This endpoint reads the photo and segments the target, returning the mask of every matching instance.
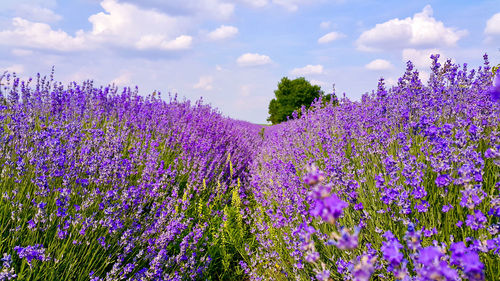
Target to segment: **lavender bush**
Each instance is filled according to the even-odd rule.
[[[96,88],[91,81],[65,87],[51,78],[37,77],[36,81],[22,81],[14,75],[6,74],[0,78],[5,85],[0,103],[0,184],[2,196],[0,207],[0,253],[7,254],[0,280],[84,280],[174,280],[204,278],[227,272],[243,274],[237,262],[243,257],[229,253],[246,238],[242,224],[240,240],[224,241],[220,234],[230,231],[223,226],[227,216],[238,219],[234,214],[240,207],[238,199],[245,191],[242,185],[247,186],[248,171],[255,149],[260,146],[259,126],[227,118],[201,102],[178,101],[174,96],[167,102],[154,95],[144,98],[127,87],[120,93],[117,88],[109,87]]]
[[[499,234],[500,188],[500,108],[498,102],[500,78],[492,86],[492,74],[486,55],[484,67],[469,72],[466,64],[460,66],[447,61],[441,65],[437,55],[432,57],[432,72],[428,85],[423,85],[412,63],[408,62],[406,71],[395,86],[388,89],[381,78],[377,90],[363,96],[359,103],[343,98],[338,106],[326,105],[318,101],[313,109],[281,126],[268,130],[265,143],[252,166],[252,189],[257,204],[252,215],[258,245],[252,253],[249,272],[253,280],[371,280],[495,280],[500,266],[500,238]]]

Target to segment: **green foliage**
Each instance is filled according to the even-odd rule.
[[[320,87],[316,85],[312,85],[303,77],[291,80],[284,76],[278,84],[278,89],[274,91],[276,98],[271,100],[269,107],[269,112],[270,116],[267,120],[273,124],[277,124],[287,120],[287,117],[291,117],[293,112],[299,109],[303,106],[309,106],[316,98],[323,97],[324,94]]]
[[[243,280],[247,277],[240,265],[241,260],[249,265],[250,259],[247,249],[255,249],[255,237],[250,231],[250,224],[246,223],[242,215],[244,208],[249,206],[243,206],[240,197],[240,190],[241,184],[239,179],[237,185],[228,187],[226,191],[220,190],[214,201],[208,206],[208,213],[206,217],[210,218],[209,223],[209,230],[207,233],[207,238],[208,244],[207,253],[212,259],[210,266],[205,276],[208,280]],[[219,209],[223,210],[223,216],[215,215]]]
[[[259,135],[262,139],[263,141],[265,138],[265,127],[261,128],[261,130],[259,131]]]
[[[495,76],[499,70],[500,68],[500,64],[496,65],[498,66],[493,66],[492,69],[493,76]]]

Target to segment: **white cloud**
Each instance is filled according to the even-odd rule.
[[[440,54],[441,59],[445,57],[444,53],[438,49],[425,49],[421,50],[413,49],[404,49],[402,52],[402,59],[405,63],[410,60],[416,67],[422,69],[427,68],[431,66],[431,61],[430,56],[433,54]]]
[[[89,17],[89,20],[92,24],[91,39],[96,41],[123,46],[135,47],[139,49],[153,49],[174,50],[185,49],[191,47],[192,37],[182,34],[187,23],[183,18],[175,17],[153,10],[142,9],[134,5],[126,3],[120,3],[115,0],[103,0],[101,5],[105,12],[100,12]]]
[[[220,3],[217,1],[210,0],[206,1],[203,1],[203,6],[202,6],[204,10],[212,15],[216,18],[222,19],[222,20],[230,18],[233,15],[235,6],[234,4],[224,2]],[[196,5],[200,5],[200,1],[193,1]],[[176,1],[179,2],[183,2],[181,1]]]
[[[61,30],[52,30],[48,24],[44,23],[36,23],[17,17],[12,20],[12,29],[0,31],[0,42],[11,45],[32,48],[51,49],[61,51],[66,51],[87,49],[88,47],[82,33],[78,32],[74,38]]]
[[[252,86],[248,84],[244,85],[243,84],[240,88],[239,95],[243,97],[247,97],[251,95]]]
[[[324,21],[320,23],[320,28],[325,29],[326,29],[330,28],[331,24],[331,22],[329,21]]]
[[[201,76],[198,82],[199,83],[194,84],[193,87],[195,89],[202,89],[208,91],[213,89],[213,84],[212,86],[213,81],[213,77],[211,76]]]
[[[253,7],[260,8],[265,6],[269,4],[268,0],[241,0],[245,3]]]
[[[175,0],[122,0],[119,2],[125,2],[139,7],[143,7],[146,9],[153,9],[164,13],[173,16],[187,17],[201,19],[207,19],[226,20],[233,16],[235,7],[234,1],[214,0],[181,0],[183,1]]]
[[[325,90],[326,89],[330,86],[332,86],[325,82],[320,80],[313,79],[309,81],[312,85],[317,85],[321,87],[324,92]]]
[[[302,4],[303,5],[311,4],[319,2],[326,2],[323,0],[269,0],[239,0],[242,2],[246,4],[256,8],[260,8],[265,7],[271,4],[277,5],[289,11],[290,12],[296,12]],[[343,0],[338,0],[335,2],[343,2]]]
[[[0,73],[3,73],[5,70],[11,73],[15,72],[17,74],[21,74],[23,73],[25,69],[23,65],[19,64],[14,64],[4,68],[0,68],[1,69]]]
[[[234,36],[238,34],[238,28],[231,26],[221,25],[220,27],[211,32],[207,35],[209,39],[214,40],[219,40],[229,38]]]
[[[170,50],[179,50],[186,49],[190,47],[192,42],[192,37],[190,36],[182,35],[178,37],[173,40],[166,40],[165,36],[159,35],[143,35],[135,45],[137,49],[143,50],[144,49],[152,49],[157,48],[155,49]]]
[[[112,80],[110,83],[110,84],[114,84],[117,86],[130,86],[131,82],[132,73],[128,72],[125,72],[120,75]]]
[[[500,35],[500,13],[497,13],[494,15],[487,21],[484,33],[488,35]]]
[[[272,61],[269,56],[256,53],[246,53],[237,58],[237,64],[241,66],[256,66],[268,64],[272,62]]]
[[[146,10],[127,3],[120,3],[115,0],[104,0],[100,3],[104,11],[90,16],[89,21],[92,25],[92,29],[87,32],[79,29],[73,37],[62,30],[53,30],[50,25],[31,21],[17,17],[12,20],[12,28],[0,31],[0,41],[9,45],[27,48],[46,49],[61,51],[71,51],[86,50],[113,45],[123,48],[132,48],[140,50],[149,49],[155,49],[167,51],[189,49],[194,39],[190,36],[183,34],[189,23],[186,19],[179,17],[173,17],[154,10]]]
[[[291,12],[294,12],[298,10],[298,4],[294,2],[297,2],[298,1],[288,0],[273,0],[273,3],[281,6]]]
[[[386,85],[390,87],[395,86],[397,85],[398,81],[398,80],[392,77],[390,77],[386,79],[385,80]]]
[[[375,51],[388,48],[413,48],[417,47],[430,48],[442,46],[449,47],[455,46],[458,40],[467,34],[467,30],[456,30],[455,28],[445,27],[443,23],[432,17],[433,11],[430,5],[426,5],[421,13],[417,13],[411,18],[409,17],[402,20],[397,18],[377,25],[373,28],[362,33],[357,41],[358,49],[365,51]]]
[[[293,75],[300,76],[312,75],[317,74],[322,74],[323,72],[323,66],[321,65],[308,65],[306,66],[301,68],[297,68],[293,69],[290,73]]]
[[[386,70],[392,68],[393,66],[389,61],[381,59],[376,59],[365,65],[365,69],[366,68],[370,70]]]
[[[345,35],[341,33],[337,32],[332,32],[325,34],[325,35],[318,39],[318,43],[322,44],[331,42],[340,38],[345,37]]]
[[[33,51],[24,49],[13,48],[11,52],[13,55],[22,57],[25,56],[29,56],[33,54]]]
[[[1,9],[10,10],[14,10],[21,5],[29,5],[42,7],[46,7],[52,9],[56,8],[57,6],[57,0],[2,0],[2,4]]]
[[[419,77],[422,83],[425,84],[427,83],[430,77],[430,72],[426,71],[420,71],[419,73]]]
[[[263,108],[267,108],[269,103],[269,97],[265,96],[247,96],[245,97],[241,97],[233,102],[233,107],[237,109],[239,111],[249,111],[258,110]]]
[[[15,7],[15,13],[23,18],[31,21],[38,22],[50,23],[60,21],[62,18],[62,16],[57,14],[52,10],[48,8],[39,6],[40,5],[23,3]]]
[[[71,82],[73,81],[78,82],[95,79],[95,71],[92,70],[87,68],[88,67],[84,67],[71,74],[67,76],[66,81],[67,82]]]

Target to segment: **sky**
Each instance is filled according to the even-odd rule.
[[[461,0],[447,1],[293,0],[182,0],[0,0],[0,71],[11,71],[24,78],[50,74],[51,68],[55,66],[55,79],[64,83],[94,80],[96,85],[113,84],[121,88],[138,86],[140,94],[146,96],[158,90],[166,100],[170,94],[193,101],[200,99],[218,109],[223,115],[260,124],[267,123],[269,103],[282,77],[294,78],[304,77],[313,84],[319,85],[327,93],[332,92],[334,84],[337,96],[345,96],[352,100],[359,100],[362,95],[376,88],[378,80],[383,77],[388,85],[394,85],[405,70],[407,61],[411,59],[425,81],[429,78],[430,54],[440,53],[442,63],[447,59],[459,64],[467,63],[469,68],[483,65],[483,56],[486,52],[492,65],[500,64],[500,1]]]

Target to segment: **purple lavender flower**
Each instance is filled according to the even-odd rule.
[[[468,250],[463,241],[459,241],[461,242],[452,243],[450,247],[451,257],[451,263],[455,265],[458,265],[462,263],[462,259],[464,255],[468,252]]]
[[[481,281],[485,278],[483,270],[484,269],[484,265],[480,260],[478,255],[477,252],[473,251],[465,255],[462,260],[463,262],[463,270],[469,280],[474,281]]]
[[[343,260],[340,256],[336,261],[335,263],[337,267],[337,272],[340,274],[345,275],[349,274],[349,269],[353,267],[354,265],[353,266],[352,262]]]
[[[311,216],[320,217],[325,221],[333,224],[342,214],[344,208],[348,207],[348,204],[340,199],[336,194],[329,195],[329,197],[318,199],[314,208],[310,212]]]
[[[390,235],[385,235],[387,241],[383,242],[381,249],[384,258],[389,264],[389,271],[391,271],[395,268],[399,266],[403,259],[403,254],[399,251],[404,248],[403,247],[399,242],[392,234],[390,231],[387,231],[386,234],[390,233]]]
[[[436,179],[435,182],[438,187],[445,187],[449,185],[452,181],[452,178],[447,174],[441,174],[443,175],[439,175]]]
[[[495,79],[494,86],[491,87],[489,91],[489,93],[493,101],[498,102],[500,101],[500,74],[497,74]]]
[[[465,246],[464,242],[460,242],[454,243],[450,246],[451,258],[451,263],[461,268],[466,276],[467,276],[467,280],[472,280],[479,281],[484,280],[484,264],[480,261],[479,256],[477,252],[469,249]]]
[[[477,186],[473,188],[468,188],[464,190],[461,190],[462,196],[462,198],[460,204],[462,207],[466,207],[470,209],[473,209],[481,203],[484,198],[485,198],[486,194],[482,189],[480,185]]]
[[[325,179],[325,176],[323,172],[316,167],[316,165],[312,165],[308,168],[308,172],[305,177],[304,175],[303,181],[308,185],[312,186],[317,184],[321,182]]]
[[[416,203],[415,208],[418,212],[423,213],[427,212],[429,207],[429,203],[426,201],[424,200],[423,199],[421,204],[417,204]]]
[[[12,259],[11,255],[4,253],[2,259],[1,258],[2,263],[2,267],[7,268],[11,268],[12,264]]]
[[[362,202],[360,202],[354,205],[354,209],[358,211],[361,210],[363,210],[364,207]]]
[[[3,268],[1,272],[0,270],[0,281],[12,280],[17,278],[17,274],[15,273],[14,268],[11,267],[11,263],[12,263],[10,255],[8,255],[4,253],[4,257],[2,258],[3,264]]]
[[[500,158],[500,151],[494,148],[488,148],[485,152],[484,157],[488,159],[494,158],[492,159],[499,158]]]
[[[319,253],[315,251],[310,253],[305,257],[305,260],[310,263],[315,263],[320,257]]]
[[[407,232],[410,232],[411,233],[415,231],[415,226],[414,224],[410,222],[407,227]]]
[[[240,259],[239,264],[241,268],[245,273],[245,274],[249,274],[250,272],[250,270],[247,264],[248,263],[245,263],[242,259],[241,261]]]
[[[442,212],[446,213],[452,209],[453,209],[453,205],[449,204],[450,205],[443,205],[442,210]]]
[[[19,258],[26,258],[27,261],[31,268],[31,263],[33,259],[42,261],[46,261],[50,260],[49,256],[45,253],[46,248],[43,248],[43,245],[37,244],[33,246],[28,246],[24,248],[19,246],[14,247],[14,250],[17,251]]]
[[[363,255],[355,265],[353,268],[352,276],[353,276],[355,281],[368,281],[375,270],[375,268],[374,264],[376,260],[376,257],[372,258],[371,258],[367,255]]]
[[[437,228],[430,229],[426,229],[424,228],[422,232],[422,233],[424,236],[425,237],[430,237],[436,234],[437,234]]]
[[[415,187],[411,194],[412,194],[415,199],[419,199],[424,197],[428,194],[423,186],[417,186],[419,187]]]
[[[339,234],[338,235],[335,231],[330,235],[332,239],[328,240],[328,245],[334,245],[338,248],[342,250],[349,250],[357,248],[358,244],[358,240],[360,229],[356,227],[352,233],[346,228],[341,229]]]
[[[466,225],[470,227],[473,230],[478,230],[484,228],[487,221],[487,219],[484,215],[480,210],[475,210],[474,213],[474,215],[467,215]]]
[[[316,276],[315,276],[318,281],[328,281],[330,278],[330,271],[328,270],[324,270],[316,274]]]
[[[0,281],[12,280],[17,278],[17,274],[16,273],[12,267],[5,267],[5,265],[2,271],[0,271]]]
[[[407,230],[405,234],[404,239],[408,248],[413,251],[416,251],[419,247],[420,249],[421,237],[421,231],[415,231],[415,226],[414,224],[410,222],[407,227]]]
[[[444,255],[439,248],[431,246],[430,247],[422,248],[419,253],[418,260],[418,262],[424,266],[434,266],[434,264],[438,263],[441,257]]]
[[[488,215],[492,215],[496,217],[500,217],[500,197],[496,197],[492,199],[490,203],[491,205],[491,207],[489,211],[488,210]]]
[[[28,227],[31,231],[32,230],[36,228],[36,224],[32,219],[27,222],[28,223]]]
[[[419,276],[423,278],[422,280],[450,280],[450,281],[458,279],[458,273],[454,269],[450,267],[446,261],[441,259],[444,255],[440,248],[432,246],[420,249],[417,261],[419,265],[416,269]]]

